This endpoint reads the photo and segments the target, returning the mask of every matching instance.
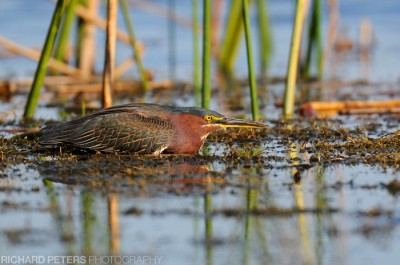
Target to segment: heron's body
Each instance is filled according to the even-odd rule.
[[[200,108],[164,106],[154,104],[133,103],[100,110],[82,118],[42,128],[42,135],[38,143],[45,145],[69,144],[78,147],[102,152],[121,153],[159,154],[163,152],[168,153],[195,154],[199,151],[209,133],[224,127],[230,127],[222,121],[231,121],[231,126],[238,127],[244,126],[249,127],[265,127],[262,123],[250,122],[227,118],[216,112]]]

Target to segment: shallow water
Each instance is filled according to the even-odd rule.
[[[0,248],[2,256],[72,256],[104,258],[102,263],[111,264],[106,256],[143,257],[161,258],[161,264],[391,264],[400,259],[400,211],[398,201],[399,193],[391,193],[387,186],[391,181],[399,179],[398,163],[389,165],[346,162],[346,155],[336,157],[334,162],[309,162],[311,154],[300,152],[302,141],[276,132],[250,142],[235,141],[232,147],[224,135],[220,141],[210,140],[204,153],[194,157],[164,156],[160,158],[98,155],[68,152],[59,157],[58,150],[46,151],[34,146],[17,146],[20,154],[15,157],[2,153],[0,163]],[[355,80],[365,78],[371,82],[388,84],[378,88],[398,90],[400,44],[398,34],[400,4],[398,0],[375,1],[341,1],[341,23],[349,28],[349,37],[356,40],[359,20],[366,16],[373,22],[376,45],[369,61],[359,61],[356,53],[348,54],[345,59],[327,64],[326,79]],[[0,35],[29,46],[38,47],[42,44],[54,4],[50,1],[41,1],[29,6],[22,0],[0,1]],[[166,19],[133,8],[133,16],[137,30],[137,37],[149,45],[144,58],[146,65],[154,71],[157,80],[168,78],[168,56]],[[274,51],[270,66],[271,76],[285,76],[293,9],[292,1],[270,1],[271,20],[273,25]],[[340,117],[336,120],[326,121],[330,129],[363,127],[365,136],[379,138],[398,129],[398,117],[376,115],[365,117]],[[177,26],[178,46],[176,80],[191,82],[192,69],[191,31],[183,26]],[[33,75],[36,65],[33,61],[12,57],[0,59],[0,79],[14,77],[24,79]],[[334,90],[322,91],[322,99],[343,98],[388,98],[378,92],[365,96],[363,92],[377,89],[373,85],[357,86],[350,85]],[[280,108],[274,106],[275,100],[282,97],[283,83],[268,86],[266,105],[263,110],[270,126],[274,128],[279,127]],[[9,120],[21,116],[25,96],[16,96],[9,102],[1,101],[0,112],[15,111]],[[46,119],[60,119],[59,108],[47,108],[42,102],[36,117]],[[235,115],[220,101],[225,95],[221,93],[212,103],[214,110]],[[246,76],[245,54],[243,48],[236,69],[239,76]],[[178,99],[172,92],[172,102],[181,105],[192,105],[194,100],[188,95]],[[178,11],[190,17],[189,1],[177,0]],[[117,58],[121,62],[131,50],[120,44]],[[102,47],[98,47],[99,51],[97,71],[101,71]],[[149,101],[157,101],[150,93],[144,97]],[[250,116],[246,103],[242,114]],[[334,142],[339,140],[324,139],[321,133],[319,140]],[[133,69],[126,77],[138,76]],[[259,150],[260,155],[249,154],[254,149]],[[131,260],[123,263],[138,264],[138,260]],[[1,129],[15,127],[0,125]],[[163,35],[158,30],[164,27]],[[105,36],[99,33],[99,40]]]
[[[123,173],[116,167],[98,176],[94,171],[72,170],[66,178],[60,169],[66,166],[60,163],[57,173],[28,170],[24,164],[12,166],[8,171],[12,174],[3,179],[0,200],[2,204],[2,220],[0,224],[3,234],[0,241],[4,252],[8,255],[108,255],[112,253],[126,256],[147,255],[162,256],[165,264],[187,263],[189,259],[194,264],[248,263],[299,264],[335,264],[339,262],[349,264],[358,264],[365,261],[387,264],[397,258],[398,241],[399,207],[396,197],[390,195],[379,183],[387,183],[399,176],[397,172],[384,172],[380,169],[362,165],[351,167],[339,165],[326,168],[313,167],[304,174],[299,184],[294,184],[291,169],[257,169],[253,167],[234,170],[229,174],[213,167],[212,173],[200,173],[139,177],[133,177]],[[80,179],[81,184],[58,184],[65,178]],[[51,185],[43,183],[43,178],[52,178],[55,182]],[[378,208],[378,215],[369,217],[368,212]],[[110,240],[110,232],[116,229],[117,236]],[[112,212],[110,205],[116,202],[118,208]],[[85,182],[89,177],[93,186],[89,188]],[[100,166],[102,158],[96,158]],[[220,181],[216,181],[215,175],[219,175]],[[205,226],[211,226],[212,230],[206,230]],[[253,207],[260,210],[252,213]],[[248,200],[255,200],[250,206]]]

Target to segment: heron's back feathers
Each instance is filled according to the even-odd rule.
[[[42,135],[38,142],[43,145],[56,145],[66,143],[82,148],[105,152],[140,153],[160,153],[167,148],[169,144],[173,139],[175,131],[173,124],[163,117],[166,115],[159,113],[153,113],[154,115],[150,115],[151,113],[142,113],[135,108],[129,109],[120,106],[102,110],[82,118],[45,127],[41,130]]]

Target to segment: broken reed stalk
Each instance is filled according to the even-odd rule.
[[[210,108],[211,84],[211,0],[204,0],[203,9],[204,7],[203,14],[203,28],[204,32],[203,37],[203,51],[202,72],[202,108]]]
[[[199,37],[198,16],[198,0],[192,0],[192,10],[193,22],[192,26],[193,46],[193,84],[194,90],[195,104],[196,106],[200,106],[201,98],[201,90],[200,85],[201,87],[200,72],[199,66],[200,64],[200,59],[198,49],[199,51]]]
[[[228,18],[227,18],[225,34],[222,44],[220,48],[219,65],[220,69],[226,74],[230,77],[232,75],[235,61],[238,50],[240,45],[241,37],[243,29],[243,24],[241,18],[241,1],[231,1]]]
[[[261,61],[260,60],[261,70],[261,74],[265,76],[268,66],[268,64],[272,48],[271,34],[270,29],[270,24],[269,20],[268,11],[265,0],[257,0],[256,2],[258,18],[259,41],[259,45]]]
[[[311,67],[312,61],[311,63],[312,55],[316,56],[315,57],[315,61],[317,68],[317,76],[319,80],[322,78],[323,70],[323,51],[322,46],[321,25],[322,21],[321,12],[321,0],[314,0],[313,3],[312,15],[311,20],[309,25],[308,40],[307,50],[305,62],[302,73],[302,77],[306,80],[309,80],[310,76]]]
[[[67,0],[58,0],[57,2],[46,38],[39,62],[38,63],[34,78],[30,92],[28,96],[27,102],[25,108],[24,114],[24,118],[33,118],[35,110],[40,93],[40,90],[43,84],[44,80],[47,70],[47,65],[51,55],[56,38],[59,26],[60,25],[64,10]]]
[[[65,18],[64,19],[62,23],[58,40],[57,45],[54,52],[54,59],[55,59],[62,62],[68,62],[68,47],[69,35],[71,27],[74,21],[75,15],[75,7],[78,1],[79,0],[70,0],[69,6],[66,10]]]
[[[297,5],[292,35],[291,47],[288,65],[287,76],[285,91],[283,112],[284,118],[291,118],[293,117],[295,98],[296,82],[298,69],[298,65],[302,32],[304,21],[305,16],[306,0],[297,0]]]
[[[253,64],[252,46],[251,35],[250,23],[248,7],[248,0],[242,0],[242,8],[243,22],[245,31],[246,47],[247,54],[248,70],[249,79],[250,87],[251,102],[252,114],[253,120],[258,120],[259,113],[258,112],[258,107],[257,88]]]
[[[107,32],[105,52],[105,59],[103,77],[103,81],[102,102],[103,108],[112,107],[112,92],[114,77],[115,50],[116,44],[117,15],[118,5],[118,0],[108,0],[107,11]]]
[[[146,91],[148,87],[147,76],[146,71],[144,67],[139,49],[136,40],[134,32],[134,28],[131,17],[130,16],[128,5],[126,0],[120,0],[120,3],[122,8],[125,21],[127,27],[131,42],[132,47],[134,51],[134,58],[137,64],[143,88]]]

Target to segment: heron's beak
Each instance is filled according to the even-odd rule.
[[[268,126],[266,124],[258,122],[245,120],[240,119],[228,118],[222,118],[221,120],[217,122],[217,124],[224,128],[236,127],[241,128],[267,128]]]

